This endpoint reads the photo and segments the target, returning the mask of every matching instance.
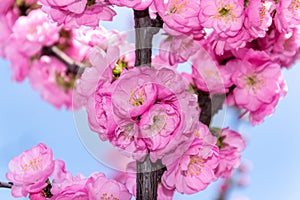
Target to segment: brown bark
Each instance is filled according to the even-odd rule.
[[[135,27],[136,39],[136,59],[135,66],[151,66],[152,48],[152,44],[153,36],[158,33],[159,29],[162,25],[162,20],[158,17],[155,21],[150,18],[148,9],[140,11],[134,10]],[[137,193],[136,200],[157,200],[157,189],[163,173],[165,169],[160,160],[153,164],[150,159],[148,154],[143,162],[136,161],[137,171],[137,176],[136,180],[137,188]]]

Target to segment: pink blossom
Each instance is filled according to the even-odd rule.
[[[234,83],[236,87],[233,91],[233,95],[228,99],[233,98],[232,101],[239,108],[245,110],[244,115],[248,112],[250,113],[250,119],[253,125],[263,121],[264,117],[272,114],[279,99],[285,95],[286,91],[285,83],[284,83],[280,69],[280,67],[277,63],[273,63],[270,59],[269,55],[265,52],[261,51],[256,51],[249,49],[244,49],[234,54],[239,57],[243,57],[243,60],[232,61],[228,62],[228,65],[232,65],[232,70],[233,74],[231,78]]]
[[[49,177],[52,173],[54,169],[54,162],[53,157],[52,150],[48,148],[45,144],[41,143],[38,145],[33,147],[32,149],[24,151],[23,153],[16,157],[11,160],[8,167],[10,171],[6,175],[8,180],[14,183],[12,190],[12,195],[15,197],[26,197],[30,193],[38,193],[42,191],[47,185],[47,181]]]
[[[90,109],[95,109],[96,119],[97,122],[99,126],[97,129],[97,131],[100,137],[105,140],[106,138],[111,139],[111,136],[114,132],[117,126],[116,122],[114,120],[112,103],[111,98],[113,87],[110,87],[106,88],[101,88],[97,89],[95,96],[95,105]]]
[[[202,47],[200,43],[196,41],[193,40],[193,38],[181,34],[177,36],[169,36],[160,43],[159,56],[159,57],[167,63],[172,66],[176,66],[176,64],[185,62],[190,59],[190,57],[199,51]]]
[[[86,184],[86,187],[88,191],[89,196],[88,200],[97,200],[103,198],[111,199],[130,200],[132,196],[128,191],[124,185],[112,179],[107,179],[103,173],[96,173],[91,176],[88,180]]]
[[[163,174],[162,178],[162,182],[164,186],[168,189],[175,189],[179,192],[183,194],[193,194],[203,190],[213,181],[216,180],[216,175],[215,177],[214,170],[218,164],[218,149],[215,145],[208,144],[199,138],[197,136],[189,148],[179,160],[167,166],[167,171]]]
[[[110,0],[108,1],[114,5],[120,6],[124,6],[135,9],[136,10],[143,10],[150,6],[150,4],[151,4],[153,0]]]
[[[298,27],[292,28],[290,32],[286,34],[282,33],[277,35],[275,44],[274,45],[271,53],[272,57],[274,60],[274,62],[280,62],[281,67],[290,67],[296,60],[300,45],[300,26],[296,26]]]
[[[13,73],[12,75],[12,79],[15,81],[20,82],[24,80],[28,75],[30,70],[30,61],[27,56],[25,56],[19,52],[17,48],[15,48],[8,46],[5,50],[5,54],[7,59],[11,62],[11,66],[10,67]]]
[[[237,87],[234,89],[233,93],[235,100],[236,104],[240,107],[246,109],[250,111],[255,111],[261,107],[265,103],[271,103],[274,98],[279,94],[280,90],[279,82],[278,81],[281,73],[279,65],[275,63],[267,63],[263,65],[259,66],[251,64],[245,61],[240,63],[242,67],[239,67],[233,75],[232,80]]]
[[[9,42],[9,38],[12,33],[12,28],[17,18],[17,16],[16,12],[12,11],[10,11],[3,15],[0,14],[0,28],[1,32],[0,37],[0,55],[1,57],[5,57],[5,48],[8,46]]]
[[[118,79],[118,83],[114,92],[112,96],[112,101],[114,109],[114,113],[121,118],[127,118],[136,117],[144,113],[148,108],[154,104],[157,97],[157,87],[152,83],[154,79],[152,75],[154,71],[152,69],[145,67],[141,67],[131,70],[124,74]]]
[[[196,0],[185,0],[181,1],[177,0],[167,0],[169,1],[154,0],[154,4],[157,11],[167,25],[170,28],[182,33],[190,33],[196,30],[202,29],[198,20],[199,6],[200,1]]]
[[[288,89],[283,77],[282,75],[279,79],[280,91],[279,95],[269,104],[265,104],[262,106],[257,110],[253,112],[250,112],[249,119],[252,125],[256,125],[262,123],[264,119],[266,116],[270,116],[274,113],[279,100],[283,98],[286,94]]]
[[[99,26],[99,20],[105,20],[111,21],[113,17],[116,13],[109,7],[105,0],[99,0],[93,1],[85,0],[81,1],[75,0],[66,0],[62,1],[58,0],[41,0],[42,8],[45,12],[49,14],[52,19],[60,25],[64,24],[66,28],[77,28],[83,25],[95,27]]]
[[[192,78],[194,83],[197,88],[203,91],[209,92],[212,94],[219,93],[217,94],[222,94],[227,92],[228,88],[232,85],[232,81],[230,79],[230,75],[223,66],[218,66],[218,65],[209,54],[203,50],[197,52],[192,60]]]
[[[56,59],[51,57],[46,56],[42,56],[41,58],[33,63],[29,75],[30,83],[34,89],[40,92],[43,99],[47,101],[53,105],[57,108],[61,108],[62,106],[66,106],[66,108],[71,108],[72,104],[72,82],[74,82],[71,77],[65,76],[66,69],[65,65]]]
[[[111,139],[111,143],[115,146],[123,150],[122,153],[129,157],[130,157],[136,160],[143,160],[145,156],[146,156],[148,151],[145,142],[141,139],[139,126],[138,125],[135,121],[131,120],[124,120],[119,122],[117,127],[115,131],[115,133]]]
[[[269,1],[261,2],[263,1],[249,1],[249,2],[246,9],[245,10],[245,18],[244,25],[247,30],[253,38],[262,37],[266,36],[266,31],[268,31],[268,29],[272,22],[271,12],[271,8],[273,3]]]
[[[223,55],[225,51],[233,50],[245,47],[247,43],[248,42],[252,39],[251,38],[247,30],[243,26],[236,35],[231,37],[222,37],[215,32],[214,32],[208,36],[207,42],[211,47],[217,55]]]
[[[276,8],[276,14],[274,20],[275,25],[278,31],[282,33],[288,33],[292,30],[291,29],[300,24],[300,11],[299,13],[300,6],[300,2],[297,0],[280,0]]]
[[[224,38],[232,37],[238,34],[241,29],[243,25],[244,19],[244,0],[214,0],[212,1],[201,1],[200,6],[199,19],[202,26],[206,28],[213,28],[217,34]]]
[[[154,151],[151,151],[150,155],[150,159],[154,162],[158,159],[162,159],[163,164],[167,165],[167,164],[172,162],[183,155],[183,152],[187,150],[194,138],[194,133],[196,128],[200,110],[199,110],[196,96],[190,94],[185,92],[176,96],[175,100],[179,100],[178,105],[176,101],[170,103],[179,114],[180,120],[177,127],[174,132],[169,135],[170,141],[163,149],[158,149]],[[153,138],[147,138],[152,140],[151,143],[153,144],[158,136]],[[165,141],[162,140],[161,143],[163,144]],[[165,100],[167,103],[168,99]],[[173,96],[170,97],[174,98]]]
[[[19,17],[12,28],[13,32],[12,37],[10,41],[10,47],[19,49],[17,50],[29,58],[36,55],[39,51],[40,52],[43,46],[49,46],[53,44],[58,41],[60,28],[54,23],[49,22],[47,15],[40,10],[34,10],[30,12],[28,16],[23,16]]]
[[[194,96],[186,92],[187,84],[178,73],[171,69],[165,68],[158,69],[146,67],[140,67],[126,71],[117,81],[116,88],[112,95],[112,101],[113,109],[116,121],[131,120],[139,122],[139,127],[141,135],[132,135],[133,132],[129,135],[131,139],[124,143],[137,140],[136,144],[140,146],[138,141],[141,140],[147,144],[147,149],[150,150],[150,157],[152,161],[166,157],[171,157],[171,155],[178,156],[182,155],[182,150],[186,149],[189,143],[193,139],[191,136],[193,132],[195,120],[198,116],[197,101]],[[137,130],[135,134],[140,133]],[[178,152],[174,149],[178,148]],[[155,137],[148,137],[152,135]]]
[[[239,167],[241,161],[240,159],[242,151],[245,149],[246,145],[240,134],[227,128],[221,130],[221,132],[218,136],[218,140],[217,144],[219,148],[219,164],[217,168],[215,169],[215,173],[217,177],[227,178],[231,176],[235,168]]]
[[[153,106],[146,112],[142,115],[140,123],[141,131],[141,135],[143,139],[146,143],[148,148],[152,151],[156,151],[156,150],[165,148],[172,138],[173,133],[175,132],[177,128],[180,123],[180,116],[177,110],[174,109],[170,104],[156,104]]]
[[[52,192],[53,196],[50,200],[88,200],[88,191],[86,187],[86,184],[88,179],[81,175],[78,175],[74,177],[69,173],[68,173],[65,179],[58,181],[54,181],[52,185],[51,194]]]

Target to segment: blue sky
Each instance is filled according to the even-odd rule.
[[[0,97],[0,180],[5,180],[5,175],[8,163],[11,158],[39,143],[43,142],[53,149],[55,157],[62,159],[66,162],[68,170],[74,174],[81,173],[87,176],[95,171],[101,171],[111,174],[111,170],[100,163],[87,151],[78,136],[72,112],[63,110],[58,110],[42,100],[38,94],[32,89],[26,80],[22,85],[11,81],[11,73],[9,69],[9,62],[0,59],[0,90],[2,95]],[[300,197],[300,133],[298,125],[300,125],[300,108],[299,104],[300,100],[300,64],[298,63],[293,69],[284,72],[289,89],[287,96],[280,102],[274,115],[266,120],[262,125],[253,128],[246,123],[241,123],[237,124],[235,119],[230,119],[230,113],[226,116],[231,125],[247,136],[248,140],[248,146],[243,155],[243,160],[250,160],[253,164],[253,169],[251,173],[251,181],[249,186],[245,189],[233,192],[232,195],[244,194],[253,200],[264,200],[268,199],[277,200],[287,199],[288,200],[298,200]],[[178,200],[189,199],[213,200],[216,184],[212,184],[207,191],[191,196],[185,196],[177,194],[174,199]],[[120,23],[109,27],[124,30],[129,26],[123,20],[127,20],[131,13],[125,12],[123,17],[119,16]],[[0,200],[12,199],[9,190],[0,189]]]

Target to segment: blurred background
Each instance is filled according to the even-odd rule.
[[[53,149],[54,156],[65,161],[68,169],[74,175],[81,173],[88,177],[93,172],[98,171],[105,172],[109,177],[113,176],[113,170],[96,160],[85,148],[78,135],[73,113],[64,109],[58,110],[40,98],[39,94],[33,90],[27,81],[20,84],[13,82],[10,77],[9,62],[0,59],[0,180],[6,181],[5,175],[9,161],[23,151],[43,142]],[[300,200],[300,132],[297,126],[300,125],[300,107],[298,104],[300,101],[300,63],[296,63],[292,69],[284,71],[285,78],[289,89],[287,96],[280,102],[274,116],[267,118],[260,126],[252,127],[246,122],[241,122],[237,121],[236,116],[232,110],[227,111],[225,124],[245,135],[248,144],[242,158],[245,161],[250,161],[252,166],[249,185],[242,189],[231,191],[228,199],[233,199],[245,196],[252,200],[264,200],[268,199],[277,200],[287,199],[288,200]],[[112,23],[102,23],[106,28],[124,31],[133,26],[132,17],[132,13],[125,9],[118,9],[119,14]],[[197,200],[215,200],[219,186],[219,182],[209,185],[208,189],[195,195],[188,196],[176,194],[174,198],[176,200],[192,199]],[[6,200],[13,199],[10,194],[10,190],[4,189],[0,189],[0,200]]]

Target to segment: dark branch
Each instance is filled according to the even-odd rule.
[[[201,109],[201,113],[199,117],[199,121],[200,121],[208,126],[210,125],[211,121],[213,116],[218,113],[218,111],[222,109],[223,107],[224,102],[227,96],[231,94],[235,88],[236,86],[234,85],[230,87],[228,92],[225,94],[216,94],[211,97],[210,96],[209,92],[205,92],[200,90],[197,90],[198,99],[198,103]]]
[[[137,200],[155,200],[157,199],[157,195],[158,183],[161,182],[161,178],[163,174],[166,169],[163,165],[159,159],[156,163],[152,163],[150,159],[148,154],[144,161],[142,162],[137,161]]]
[[[156,19],[151,19],[149,14],[149,10],[147,9],[145,10],[140,11],[138,10],[134,10],[134,16],[136,35],[136,61],[135,66],[140,66],[142,65],[147,66],[151,66],[152,46],[152,40],[154,35],[159,32],[160,27],[162,23],[163,23],[161,18],[159,17]]]
[[[162,20],[158,15],[158,19],[151,19],[149,14],[149,10],[147,9],[142,11],[134,10],[135,29],[136,35],[136,59],[135,66],[151,66],[152,48],[152,44],[153,36],[160,31],[159,30],[162,25]],[[162,175],[166,169],[162,164],[160,160],[153,164],[150,159],[148,154],[143,162],[136,161],[137,169],[137,175],[136,182],[137,186],[136,197],[137,200],[157,200],[157,192],[158,184],[161,180]]]
[[[54,56],[55,57],[66,65],[67,69],[67,74],[72,73],[70,74],[78,75],[80,76],[83,72],[86,67],[90,67],[80,62],[77,62],[70,57],[62,51],[57,47],[56,46],[52,46],[50,47],[44,47],[42,51],[42,55]]]
[[[222,109],[224,101],[225,101],[226,95],[217,95],[219,94],[213,95],[211,98],[209,92],[205,92],[200,90],[197,91],[198,99],[198,103],[201,109],[201,113],[199,117],[199,121],[200,121],[206,125],[209,126],[211,122],[213,116],[221,109]]]
[[[6,188],[11,189],[13,185],[13,183],[9,182],[8,183],[2,182],[0,182],[0,188]]]

